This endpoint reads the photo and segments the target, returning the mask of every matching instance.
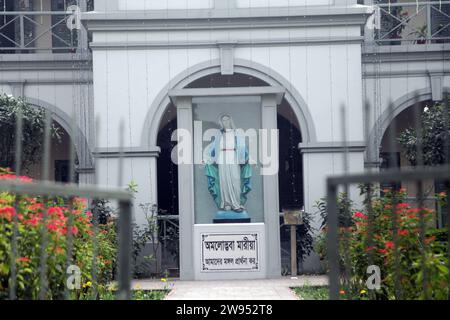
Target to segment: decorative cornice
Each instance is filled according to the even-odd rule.
[[[350,36],[348,37],[321,37],[299,38],[260,39],[258,40],[237,40],[232,42],[214,41],[184,41],[162,42],[94,42],[90,43],[90,47],[94,50],[99,49],[116,49],[120,50],[127,49],[165,49],[169,48],[173,49],[180,48],[218,48],[225,45],[230,45],[234,47],[252,47],[283,46],[292,45],[297,46],[333,44],[338,44],[361,43],[365,39],[361,36]]]
[[[258,96],[271,95],[275,96],[277,104],[280,104],[284,95],[286,91],[283,87],[274,87],[266,86],[264,87],[237,87],[215,88],[200,88],[178,89],[174,89],[170,90],[168,94],[172,101],[176,104],[176,99],[183,97],[202,97],[237,96]]]
[[[395,62],[416,62],[427,61],[425,62],[450,60],[450,44],[427,44],[405,45],[372,45],[365,42],[363,46],[362,55],[362,62],[365,64],[388,63]]]
[[[346,144],[339,142],[328,142],[306,143],[300,143],[299,148],[301,153],[342,153],[346,151],[351,152],[364,152],[366,147],[365,142],[361,141],[354,142],[350,142]]]
[[[97,148],[93,154],[95,158],[121,158],[119,157],[128,158],[151,158],[158,157],[161,151],[159,147],[147,148],[141,148],[132,147],[123,149],[117,148]]]
[[[93,167],[86,167],[84,168],[77,168],[76,171],[77,173],[82,174],[88,174],[95,173],[95,168]]]
[[[92,57],[90,54],[86,55],[72,54],[50,54],[0,54],[0,71],[66,71],[70,70],[77,71],[92,71]]]
[[[96,12],[83,13],[82,18],[90,31],[120,31],[165,30],[205,30],[255,28],[334,26],[361,26],[365,24],[367,19],[372,13],[372,9],[367,6],[356,5],[349,7],[329,7],[319,6],[297,7],[255,8],[235,8],[223,10],[215,9],[167,10]]]
[[[446,75],[450,74],[450,69],[430,70],[426,69],[427,65],[423,65],[424,69],[420,70],[412,70],[390,71],[363,71],[362,75],[363,79],[376,78],[394,78],[415,77],[428,77],[432,73],[441,73],[442,75]]]

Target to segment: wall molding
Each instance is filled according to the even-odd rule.
[[[151,158],[158,157],[161,151],[159,147],[148,148],[136,147],[130,147],[121,149],[116,147],[114,148],[96,148],[93,154],[95,158],[121,158],[119,157],[128,158]]]
[[[342,153],[346,151],[351,152],[364,152],[366,148],[366,145],[364,141],[355,141],[353,142],[348,142],[346,145],[342,142],[326,142],[304,143],[300,143],[298,147],[299,147],[301,154],[308,153]]]
[[[207,30],[230,29],[253,28],[300,27],[327,26],[364,26],[373,9],[368,6],[359,5],[350,7],[325,7],[321,6],[299,7],[248,8],[206,9],[171,10],[124,11],[88,12],[82,14],[82,19],[89,31],[131,31],[154,30]]]
[[[124,41],[108,42],[94,42],[90,43],[90,47],[94,50],[105,49],[114,49],[118,50],[129,49],[165,49],[188,48],[221,48],[225,46],[240,47],[246,47],[289,46],[293,45],[296,46],[321,45],[334,44],[339,44],[362,43],[364,39],[362,36],[351,36],[347,37],[323,37],[293,38],[263,39],[249,41],[244,39],[231,42],[215,41],[184,41],[162,42],[128,42]]]
[[[418,62],[423,61],[427,62],[434,61],[442,61],[450,59],[450,43],[446,44],[434,44],[412,45],[375,45],[365,42],[364,43],[362,53],[362,58],[363,64],[389,63],[394,62]]]

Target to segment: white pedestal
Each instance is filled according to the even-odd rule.
[[[222,280],[245,279],[261,279],[266,278],[266,258],[265,227],[264,223],[245,223],[241,224],[198,224],[194,225],[194,262],[195,280]]]

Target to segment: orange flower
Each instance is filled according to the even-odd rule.
[[[436,239],[436,237],[434,236],[429,236],[431,237],[427,237],[425,240],[425,243],[428,244],[435,241]]]

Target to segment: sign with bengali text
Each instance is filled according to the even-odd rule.
[[[204,272],[229,271],[259,271],[259,240],[258,233],[239,233],[225,234],[213,233],[209,234],[203,233],[201,235],[201,271]]]

